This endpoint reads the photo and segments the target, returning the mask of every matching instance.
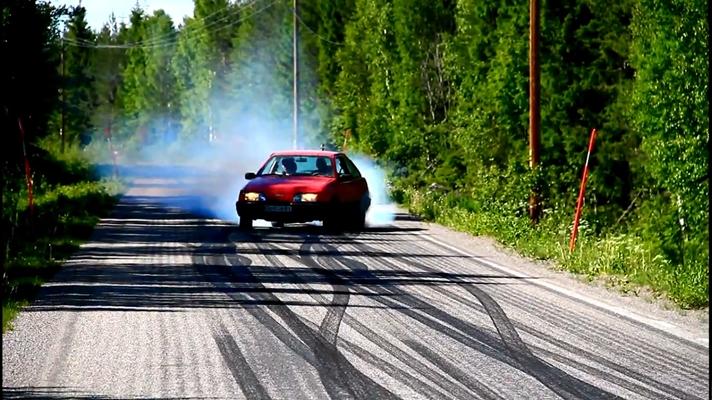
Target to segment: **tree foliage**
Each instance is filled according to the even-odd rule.
[[[89,27],[86,20],[86,9],[80,5],[72,9],[67,24],[63,54],[63,63],[60,67],[63,80],[62,89],[65,93],[63,100],[65,136],[67,142],[78,141],[83,144],[88,144],[91,139],[92,119],[95,110],[96,98],[94,87],[96,68],[92,64],[94,60],[93,49],[86,45],[95,42],[95,35]],[[68,45],[70,43],[78,45]]]
[[[541,12],[541,170],[536,176],[528,169],[528,56],[529,13],[528,2],[464,0],[302,0],[298,19],[300,147],[314,147],[327,141],[334,147],[363,152],[392,167],[394,182],[401,187],[422,188],[435,184],[456,195],[466,209],[525,216],[529,189],[534,183],[542,187],[545,215],[566,229],[578,190],[590,129],[597,128],[599,135],[592,157],[585,216],[591,234],[602,235],[625,232],[640,236],[672,264],[708,271],[708,45],[707,3],[703,0],[543,1]],[[96,34],[86,27],[85,10],[76,6],[69,17],[65,51],[68,131],[74,139],[90,133],[99,137],[109,126],[121,143],[210,142],[238,138],[237,143],[257,140],[263,132],[278,132],[283,147],[291,144],[293,69],[292,40],[294,11],[290,0],[196,0],[194,13],[176,26],[162,10],[148,15],[137,5],[125,26],[112,20]],[[55,131],[61,110],[58,96],[61,47],[57,26],[61,12],[42,2],[8,1],[2,11],[2,59],[18,61],[3,64],[4,147],[16,149],[14,121],[19,115],[26,121],[31,138]]]
[[[660,220],[655,229],[646,229],[663,243],[670,258],[679,263],[690,262],[707,265],[709,236],[708,226],[709,182],[708,170],[709,122],[708,74],[709,68],[707,2],[696,0],[664,0],[660,1],[641,1],[634,10],[632,24],[633,40],[631,62],[636,71],[631,110],[633,127],[642,139],[641,149],[642,156],[641,177],[653,203],[660,204],[670,217]],[[654,216],[643,213],[645,220]]]

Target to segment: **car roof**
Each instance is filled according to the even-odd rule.
[[[316,156],[333,157],[340,154],[344,154],[342,152],[332,151],[310,150],[281,150],[283,151],[278,151],[271,153],[271,156]]]

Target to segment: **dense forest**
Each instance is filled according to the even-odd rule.
[[[534,173],[528,167],[529,1],[499,0],[301,0],[298,9],[300,147],[328,146],[369,155],[389,172],[393,198],[426,217],[459,225],[468,220],[470,232],[490,234],[514,246],[524,239],[538,246],[527,253],[558,260],[578,272],[627,276],[669,296],[683,306],[703,307],[708,304],[709,211],[708,190],[709,98],[708,2],[703,0],[541,1],[541,164]],[[158,145],[162,149],[230,145],[251,150],[260,139],[288,148],[292,139],[292,0],[195,0],[194,15],[175,22],[162,10],[149,14],[136,6],[127,21],[109,20],[99,32],[88,28],[84,7],[58,8],[40,1],[6,0],[0,15],[3,176],[3,192],[25,190],[18,118],[23,122],[27,146],[46,136],[70,145],[103,150],[109,138],[124,155]],[[577,261],[561,251],[568,238],[591,128],[599,132],[591,163],[580,239],[595,258],[610,257],[598,272],[586,258]],[[528,194],[535,188],[542,193],[543,218],[533,227],[527,219]],[[553,242],[549,248],[531,237]],[[260,146],[258,159],[271,149]]]

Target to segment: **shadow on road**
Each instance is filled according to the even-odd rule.
[[[86,392],[82,390],[68,387],[3,387],[1,396],[5,399],[47,399],[45,400],[74,399],[80,400],[87,399],[116,399],[116,397],[106,396]],[[147,397],[143,397],[144,400],[180,400],[202,399],[200,400],[216,399],[216,397],[161,397],[157,398]]]
[[[328,393],[333,396],[348,388],[358,394],[355,398],[390,397],[389,390],[360,372],[342,353],[337,341],[342,320],[394,356],[403,358],[402,353],[344,310],[369,308],[393,310],[466,347],[527,374],[564,398],[616,398],[612,394],[578,378],[537,357],[522,340],[515,325],[496,301],[482,289],[483,285],[510,285],[524,278],[494,274],[472,274],[447,272],[425,264],[429,259],[468,258],[439,254],[411,254],[382,250],[393,247],[377,245],[414,232],[397,226],[368,230],[364,233],[331,235],[318,226],[291,226],[279,229],[266,228],[247,233],[238,231],[234,223],[208,218],[180,206],[209,200],[183,196],[154,198],[126,196],[111,215],[98,226],[93,237],[41,291],[39,297],[26,311],[132,311],[177,312],[193,309],[245,309],[265,326],[286,345],[303,344],[308,348],[303,357],[313,363]],[[472,297],[459,300],[474,303],[490,316],[496,328],[496,333],[446,311],[408,290],[411,286],[428,286],[436,291],[456,284],[469,291]],[[4,398],[89,398],[62,388],[3,388]],[[290,306],[326,307],[326,315],[318,327],[308,326]],[[220,333],[215,339],[229,365],[236,365],[234,347],[227,334]],[[425,359],[436,359],[436,355],[423,343],[410,341],[405,343]],[[464,377],[462,384],[485,399],[493,393]],[[448,374],[460,375],[446,359],[437,361]],[[404,270],[392,260],[411,261],[417,267]],[[432,382],[438,378],[429,367],[420,372]],[[287,332],[269,313],[275,314],[291,328]],[[357,296],[374,301],[350,301]],[[418,385],[419,392],[428,391],[427,385]],[[281,338],[280,331],[290,334]],[[346,340],[344,346],[354,346]]]
[[[85,244],[54,278],[42,288],[37,299],[26,311],[55,311],[62,310],[95,311],[109,310],[170,312],[198,308],[234,308],[259,306],[265,302],[253,298],[240,301],[225,296],[225,289],[218,290],[206,280],[203,271],[215,265],[202,265],[197,259],[231,257],[236,254],[235,237],[241,243],[302,243],[306,240],[330,239],[343,243],[352,242],[356,237],[361,242],[390,240],[413,230],[395,226],[374,228],[358,235],[330,234],[318,226],[305,225],[257,229],[250,234],[240,233],[232,222],[208,219],[193,211],[186,211],[181,204],[196,204],[207,200],[180,196],[172,198],[131,197],[126,196],[110,216],[97,226],[91,242]],[[468,283],[494,284],[500,277],[511,283],[512,276],[461,274],[371,268],[366,275],[363,271],[338,270],[326,275],[317,266],[290,267],[288,271],[280,265],[253,265],[246,266],[261,285],[243,286],[236,290],[247,292],[266,292],[290,294],[335,294],[334,290],[300,287],[265,288],[262,284],[278,285],[285,284],[330,285],[335,276],[352,296],[383,296],[367,289],[372,286],[385,287],[413,285],[448,285]],[[343,251],[311,246],[305,253],[303,248],[300,257],[352,257],[390,259],[416,257],[420,259],[450,257],[436,254],[409,255],[386,251]],[[240,255],[260,254],[264,256],[297,256],[299,251],[270,247],[241,247]],[[304,296],[304,300],[285,304],[322,306]],[[364,307],[389,307],[373,305]]]

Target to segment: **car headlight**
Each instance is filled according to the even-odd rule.
[[[304,193],[302,194],[297,194],[293,197],[293,201],[296,202],[315,202],[317,199],[318,195],[315,193]]]
[[[243,198],[246,201],[253,202],[262,201],[266,201],[266,197],[264,194],[256,192],[248,192],[244,193]]]

